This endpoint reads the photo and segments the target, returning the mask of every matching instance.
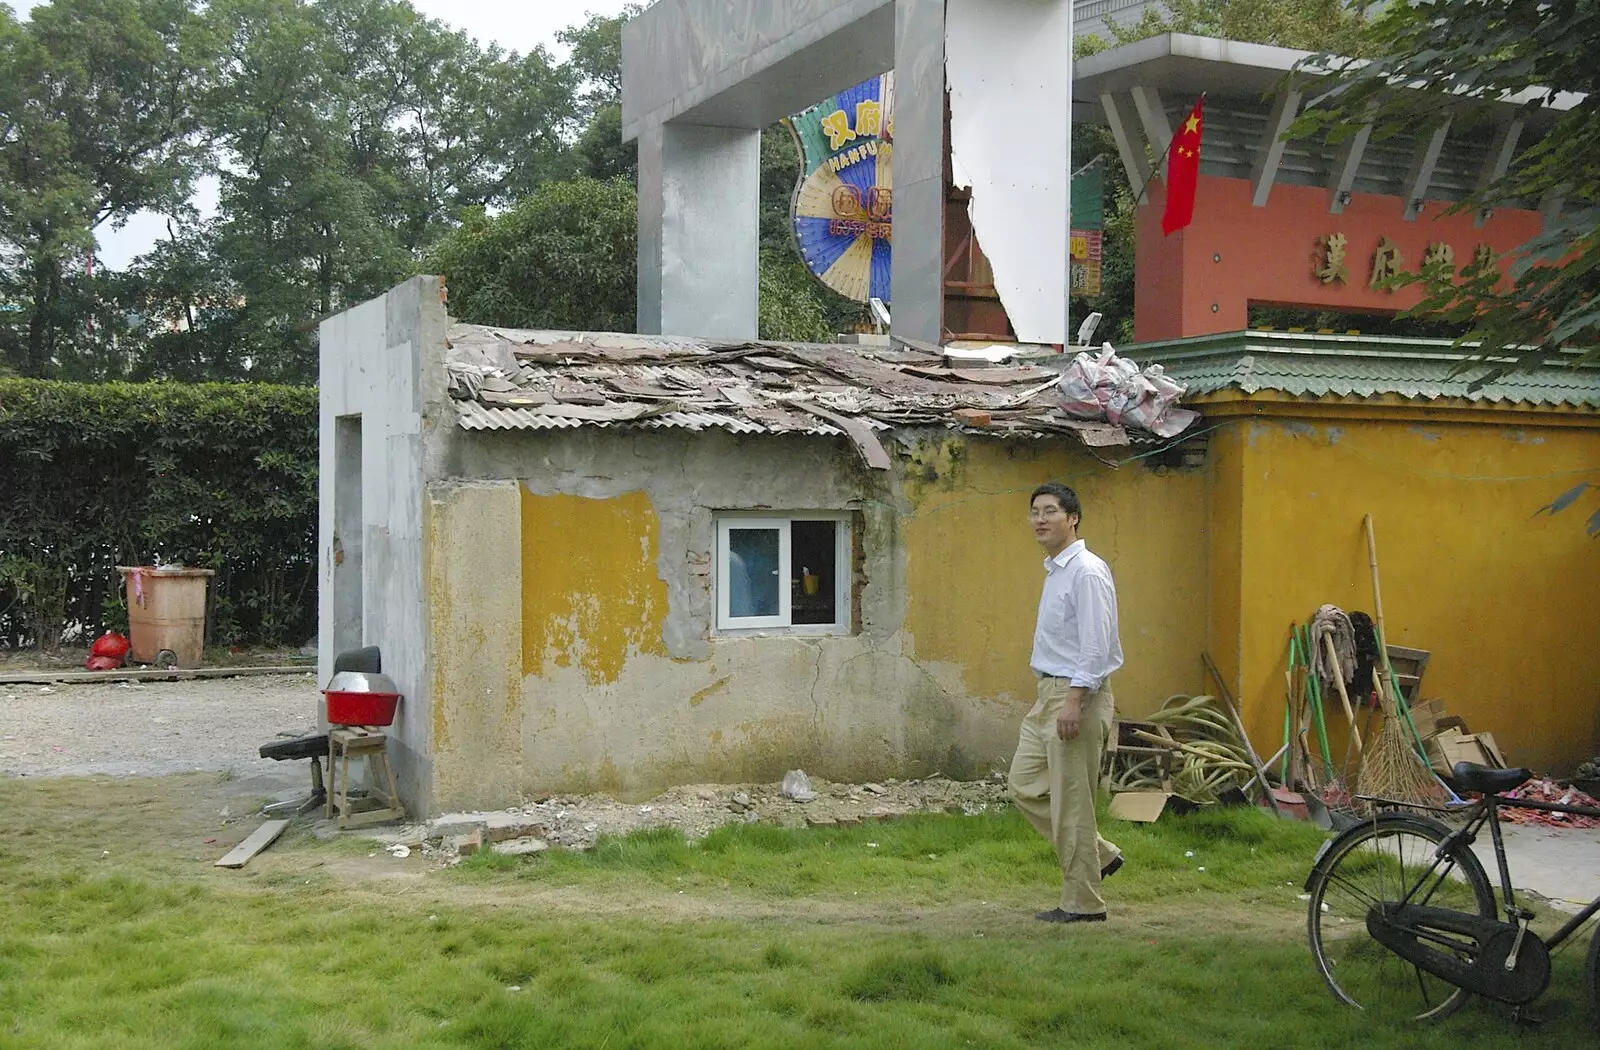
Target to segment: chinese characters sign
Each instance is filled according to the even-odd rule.
[[[1315,238],[1311,275],[1325,285],[1350,284],[1349,268],[1351,245],[1343,232],[1333,232]],[[1398,278],[1406,274],[1406,260],[1400,249],[1386,236],[1381,236],[1371,250],[1366,286],[1375,291],[1393,291]],[[1420,268],[1424,271],[1435,271],[1440,268],[1452,274],[1456,271],[1456,251],[1450,243],[1430,242],[1423,251]],[[1479,267],[1492,264],[1495,258],[1494,250],[1487,244],[1478,244],[1474,248],[1470,267]]]
[[[791,206],[791,225],[805,263],[826,285],[848,298],[862,302],[874,297],[889,302],[892,214],[893,73],[870,79],[786,121],[799,145],[804,163]]]

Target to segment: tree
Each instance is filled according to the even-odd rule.
[[[60,372],[63,341],[92,325],[93,283],[86,273],[96,229],[118,225],[144,208],[179,208],[187,199],[203,148],[196,98],[210,76],[203,28],[188,0],[59,0],[32,10],[29,23],[19,24],[7,9],[0,9],[0,298],[8,309],[0,317],[0,349],[19,374],[38,376]]]
[[[1314,96],[1295,133],[1326,132],[1336,142],[1370,121],[1377,139],[1450,115],[1462,126],[1483,117],[1491,103],[1519,97],[1526,115],[1547,111],[1555,117],[1547,133],[1501,177],[1464,197],[1452,211],[1476,211],[1554,198],[1565,199],[1566,210],[1535,237],[1511,252],[1512,260],[1504,279],[1497,259],[1477,259],[1458,274],[1443,262],[1403,279],[1423,285],[1424,299],[1412,312],[1466,324],[1468,330],[1457,342],[1478,364],[1475,387],[1517,368],[1563,358],[1565,347],[1595,346],[1600,334],[1600,128],[1600,69],[1593,57],[1600,45],[1600,5],[1593,0],[1419,0],[1389,6],[1372,24],[1365,39],[1376,58],[1361,64],[1333,55],[1320,55],[1302,64],[1301,75],[1312,81]],[[1563,98],[1561,92],[1583,92],[1582,99]]]
[[[467,212],[460,227],[443,238],[428,254],[425,268],[446,278],[452,315],[468,322],[510,327],[573,330],[633,331],[635,326],[637,246],[636,191],[623,180],[600,181],[582,178],[568,182],[546,183],[505,212],[490,218],[481,208]]]
[[[1332,51],[1347,55],[1367,54],[1369,45],[1362,32],[1366,19],[1362,4],[1352,4],[1346,0],[1164,0],[1162,5],[1145,9],[1138,22],[1125,27],[1108,18],[1107,23],[1118,45],[1169,32],[1181,33],[1306,50]]]

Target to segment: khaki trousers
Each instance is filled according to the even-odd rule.
[[[1009,773],[1010,797],[1038,832],[1053,844],[1064,876],[1060,907],[1065,912],[1085,914],[1105,913],[1106,906],[1101,894],[1100,871],[1121,853],[1116,846],[1099,836],[1096,822],[1095,801],[1102,757],[1112,727],[1114,702],[1108,683],[1082,701],[1080,733],[1074,740],[1061,740],[1055,722],[1068,694],[1070,681],[1060,678],[1040,678],[1037,687],[1037,702],[1022,722],[1019,742]]]

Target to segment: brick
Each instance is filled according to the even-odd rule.
[[[448,845],[459,856],[468,856],[479,851],[484,845],[482,829],[476,828],[471,831],[454,835],[449,838]]]

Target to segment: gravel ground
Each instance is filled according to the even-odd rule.
[[[315,731],[318,694],[312,673],[187,681],[72,685],[0,685],[0,776],[79,776],[97,774],[144,776],[200,771],[230,771],[238,776],[296,785],[307,776],[302,764],[259,759],[258,748],[283,733],[298,735]]]

